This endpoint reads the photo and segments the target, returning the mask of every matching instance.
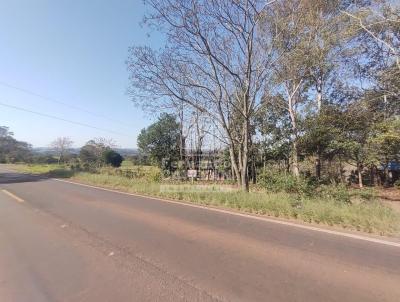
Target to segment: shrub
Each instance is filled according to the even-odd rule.
[[[162,179],[162,175],[161,170],[157,169],[151,169],[153,170],[149,170],[145,177],[147,181],[152,182],[160,182]]]
[[[400,179],[398,179],[398,180],[394,182],[394,187],[400,190]]]
[[[376,193],[374,189],[372,188],[365,188],[361,190],[358,190],[358,193],[359,197],[365,201],[370,201],[375,199],[376,197]]]
[[[50,170],[48,173],[48,174],[50,177],[65,178],[69,178],[73,176],[74,175],[74,171],[66,169],[61,168],[59,169]]]
[[[120,167],[123,160],[123,158],[120,154],[115,151],[111,149],[108,149],[103,152],[102,157],[105,164],[110,165],[114,167]]]
[[[322,199],[329,199],[342,202],[345,203],[350,203],[351,201],[351,195],[349,190],[346,185],[340,184],[336,184],[338,185],[321,185],[317,191],[316,195],[320,197]]]
[[[259,184],[264,188],[272,192],[284,192],[291,193],[304,194],[308,195],[312,193],[315,188],[313,182],[308,179],[301,177],[296,177],[290,174],[276,173],[271,172],[267,172],[259,175]]]

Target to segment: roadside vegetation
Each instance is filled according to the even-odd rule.
[[[53,177],[70,177],[73,175],[73,171],[68,166],[61,164],[24,164],[20,163],[18,164],[10,165],[13,169],[19,172],[32,174],[37,175]]]
[[[271,192],[262,188],[255,188],[248,193],[235,190],[226,192],[218,191],[220,185],[213,189],[213,185],[209,184],[207,190],[199,190],[196,186],[189,183],[184,184],[185,188],[180,188],[178,192],[163,192],[160,187],[166,184],[171,185],[171,183],[161,183],[147,180],[152,179],[152,173],[139,179],[104,173],[100,174],[84,173],[78,173],[71,178],[81,182],[134,193],[163,197],[206,205],[219,206],[256,214],[293,219],[298,219],[305,222],[329,225],[336,225],[348,229],[356,230],[384,235],[393,235],[398,234],[400,227],[400,214],[376,200],[372,191],[364,192],[357,190],[350,190],[344,187],[327,187],[316,194],[318,195],[292,193],[293,186],[288,190],[275,190]],[[175,182],[173,186],[183,185]],[[190,190],[191,185],[195,190]]]

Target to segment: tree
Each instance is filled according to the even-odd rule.
[[[357,169],[359,187],[362,188],[363,186],[362,172],[369,160],[368,139],[373,123],[372,114],[365,105],[362,99],[353,103],[340,115],[338,120],[335,122],[340,132],[339,134],[331,144],[332,148],[336,149],[338,152],[342,152],[349,161],[349,163],[354,165]]]
[[[389,0],[374,0],[356,10],[352,9],[342,10],[344,16],[348,17],[354,32],[358,32],[354,40],[359,42],[352,47],[360,50],[356,52],[356,66],[357,71],[364,79],[365,86],[362,90],[368,93],[370,100],[375,100],[375,104],[379,107],[379,103],[385,107],[379,112],[384,112],[383,118],[389,117],[390,113],[393,109],[400,113],[400,104],[399,100],[400,96],[399,80],[400,76],[400,6]]]
[[[370,52],[372,55],[380,57],[384,61],[393,61],[398,70],[400,70],[400,7],[389,0],[376,0],[370,1],[371,5],[365,7],[354,13],[344,10],[343,13],[349,17],[354,24],[355,27],[361,29],[365,34],[364,41],[368,40],[373,42],[376,47],[371,48]]]
[[[271,30],[271,35],[275,37],[275,48],[280,55],[274,66],[275,75],[274,79],[277,85],[275,91],[266,90],[265,98],[269,105],[284,108],[285,110],[284,114],[288,114],[291,125],[291,151],[292,171],[294,176],[299,177],[298,156],[298,142],[299,134],[298,121],[299,117],[298,110],[299,105],[304,101],[303,94],[306,87],[308,72],[304,60],[307,57],[306,50],[302,45],[303,41],[301,20],[305,17],[299,12],[301,1],[280,1],[273,4],[273,10],[265,16],[265,23],[268,24],[267,28]]]
[[[249,153],[254,119],[262,104],[262,95],[269,83],[271,63],[277,55],[270,50],[273,43],[270,36],[262,34],[259,22],[265,10],[269,9],[269,3],[261,0],[233,1],[175,0],[149,0],[149,4],[154,11],[144,19],[148,24],[162,31],[167,37],[165,46],[160,52],[147,47],[131,47],[127,64],[130,74],[131,86],[129,91],[135,101],[144,107],[168,108],[168,103],[179,101],[199,112],[207,114],[210,120],[214,122],[221,131],[220,139],[228,145],[230,153],[231,163],[238,182],[246,192],[249,184],[248,173]]]
[[[108,150],[115,146],[113,139],[99,138],[95,138],[89,141],[81,148],[80,152],[79,157],[82,162],[96,166],[97,168],[101,166],[104,162],[103,156],[104,151]]]
[[[60,164],[61,159],[63,159],[66,154],[73,144],[73,141],[68,137],[59,137],[53,141],[50,145],[53,150],[57,153],[58,159],[58,164]]]
[[[15,134],[14,133],[10,131],[9,132],[9,127],[4,126],[0,126],[0,138],[11,137]]]
[[[95,149],[96,148],[94,145],[87,143],[80,149],[79,157],[82,162],[88,164],[96,164],[98,161],[97,153]]]
[[[139,152],[144,155],[148,155],[160,168],[165,162],[167,170],[171,168],[172,161],[177,161],[180,157],[179,149],[180,127],[174,115],[164,113],[160,115],[157,121],[148,127],[141,130],[141,132],[138,137],[137,142],[139,148]]]
[[[348,129],[346,121],[351,123],[351,120],[346,119],[345,111],[337,105],[331,104],[325,104],[317,115],[308,115],[303,122],[302,129],[302,135],[299,141],[300,148],[305,155],[312,156],[316,155],[315,171],[315,175],[318,180],[321,180],[321,166],[320,162],[323,160],[330,160],[338,159],[340,167],[342,165],[342,161],[348,157],[345,157],[346,152],[344,147],[345,145],[344,141],[348,142],[345,137]],[[345,182],[344,180],[341,168],[340,171],[341,181]]]
[[[279,107],[285,110],[282,114],[289,116],[291,134],[290,138],[291,146],[291,162],[292,172],[297,178],[299,175],[299,141],[301,134],[300,123],[306,113],[318,115],[321,110],[323,99],[328,90],[327,85],[332,78],[334,68],[343,56],[343,43],[349,36],[344,18],[341,13],[340,8],[349,6],[348,1],[336,0],[280,0],[271,4],[272,9],[267,11],[263,19],[270,36],[274,37],[276,52],[280,55],[273,66],[274,71],[275,89],[266,91],[265,98],[270,107]],[[320,168],[320,155],[317,150],[316,172],[318,179]]]
[[[284,162],[285,171],[290,172],[290,167],[291,133],[292,134],[290,117],[288,116],[286,108],[281,106],[276,106],[277,102],[270,102],[274,106],[265,107],[264,109],[257,118],[255,126],[260,133],[260,138],[259,142],[262,149],[262,158],[263,174],[266,170],[266,161]]]
[[[10,132],[8,127],[0,126],[0,162],[6,163],[10,162],[12,163],[22,161],[26,161],[24,162],[30,161],[31,157],[31,147],[28,143],[16,140],[13,136],[14,134]]]
[[[114,167],[120,167],[123,160],[123,157],[117,152],[111,149],[107,149],[102,153],[103,161],[106,163],[104,164],[110,165]]]
[[[371,161],[378,165],[382,165],[384,169],[385,181],[385,185],[389,186],[389,173],[388,168],[391,161],[400,161],[400,119],[388,119],[374,125],[372,130],[368,139],[369,155],[370,161]]]

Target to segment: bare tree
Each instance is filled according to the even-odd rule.
[[[101,137],[97,137],[87,142],[86,145],[92,145],[94,150],[95,155],[97,158],[101,158],[103,152],[107,149],[111,149],[117,147],[117,146],[114,140],[112,139]]]
[[[73,145],[73,141],[68,137],[59,137],[53,141],[50,145],[51,148],[57,153],[58,159],[58,163],[59,165],[61,161],[68,151],[72,146]]]
[[[137,103],[145,107],[152,106],[164,107],[172,101],[180,101],[207,116],[218,125],[221,131],[221,138],[229,147],[232,166],[239,184],[243,190],[248,190],[248,173],[249,151],[251,139],[251,124],[263,104],[262,95],[271,73],[271,65],[275,57],[271,47],[274,41],[260,31],[259,22],[265,11],[269,9],[270,3],[259,0],[224,1],[178,0],[148,0],[153,12],[144,19],[148,24],[164,32],[167,38],[165,48],[157,52],[147,47],[134,47],[130,49],[130,55],[127,63],[130,74],[131,85],[129,92]]]

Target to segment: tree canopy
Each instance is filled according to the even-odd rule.
[[[117,152],[111,149],[106,149],[102,154],[103,160],[106,165],[110,165],[113,167],[120,167],[123,160],[123,157]]]
[[[22,161],[29,161],[31,157],[31,147],[28,143],[16,140],[13,136],[13,132],[10,131],[8,127],[0,126],[0,163],[7,163],[11,162],[12,163]]]
[[[163,113],[156,122],[141,131],[138,137],[137,142],[139,150],[142,154],[147,155],[160,167],[170,168],[172,161],[179,159],[179,126],[174,115]]]

